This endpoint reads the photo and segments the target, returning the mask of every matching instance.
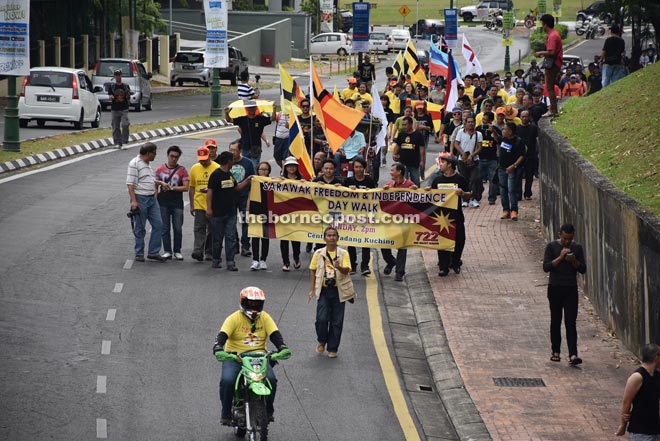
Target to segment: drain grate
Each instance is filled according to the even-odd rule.
[[[496,386],[507,387],[546,387],[546,385],[541,378],[534,378],[500,377],[493,377],[493,380]]]
[[[427,391],[432,392],[433,390],[432,386],[424,385],[417,385],[419,390],[422,391]]]

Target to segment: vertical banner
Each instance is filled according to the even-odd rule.
[[[29,75],[30,63],[29,40],[29,0],[0,0],[0,75],[20,76]]]
[[[224,0],[204,0],[204,7],[207,30],[204,63],[204,67],[220,68],[224,68],[228,67],[228,56],[227,27],[228,17],[227,2]]]
[[[546,0],[537,0],[537,9],[536,7],[537,13],[537,18],[536,16],[537,21],[536,25],[540,30],[541,26],[542,28],[540,20],[541,16],[545,14],[546,12],[546,4],[547,6]]]
[[[445,28],[445,35],[444,35],[447,45],[451,49],[456,49],[458,46],[457,40],[458,38],[458,9],[454,8],[444,8]]]
[[[354,52],[369,52],[369,40],[370,18],[370,3],[353,2],[353,37],[352,46]]]
[[[562,16],[561,12],[562,0],[553,0],[553,15],[556,19]]]
[[[322,33],[329,32],[333,32],[333,0],[320,0],[320,28],[319,32]]]
[[[503,25],[502,42],[502,46],[513,46],[513,40],[512,31],[514,28],[515,22],[514,11],[503,11]]]

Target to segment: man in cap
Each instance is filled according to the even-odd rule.
[[[579,81],[577,74],[571,74],[569,78],[569,82],[565,84],[565,85],[562,91],[562,96],[569,97],[578,96],[582,96],[586,94],[585,86],[582,81]]]
[[[205,145],[197,149],[197,156],[198,162],[191,167],[190,171],[189,190],[190,212],[194,219],[194,243],[193,247],[192,258],[198,261],[203,261],[206,253],[206,260],[212,260],[212,233],[210,221],[206,218],[208,181],[211,175],[219,166],[219,164],[211,160],[210,151]]]
[[[399,82],[395,80],[390,80],[388,89],[385,93],[388,97],[390,101],[390,107],[392,111],[396,116],[400,115],[400,102],[398,96],[401,92],[402,88]]]
[[[520,69],[515,70],[513,80],[513,86],[516,88],[525,88],[527,84],[523,76],[525,71],[523,69],[519,68]]]
[[[262,137],[265,126],[269,125],[276,119],[276,112],[273,111],[271,115],[263,113],[257,114],[257,109],[256,102],[252,101],[248,101],[248,105],[246,108],[246,116],[242,116],[232,119],[229,113],[229,108],[225,108],[225,117],[227,121],[236,125],[241,136],[241,146],[243,151],[243,155],[251,160],[256,170],[261,158],[262,148]],[[267,147],[269,145],[268,139],[266,140]]]
[[[540,77],[544,76],[542,71],[538,65],[537,60],[533,59],[534,60],[531,60],[530,66],[524,74],[523,77],[524,79],[529,78]]]
[[[340,92],[340,97],[342,101],[343,102],[344,102],[352,97],[357,91],[357,79],[352,77],[347,80],[348,82],[348,86]]]
[[[130,123],[128,117],[129,104],[131,92],[130,87],[126,84],[122,82],[122,71],[118,69],[114,71],[114,80],[109,87],[108,92],[111,102],[112,129],[114,145],[120,147],[128,143],[129,137],[129,127]]]

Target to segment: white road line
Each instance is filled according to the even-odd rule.
[[[107,321],[113,321],[115,320],[116,312],[118,310],[114,309],[109,309],[107,313],[106,320]]]
[[[107,377],[105,376],[97,376],[97,383],[96,392],[100,394],[104,394],[106,393],[106,389]]]
[[[112,292],[115,293],[121,293],[121,292],[123,288],[123,283],[115,283],[115,285]]]
[[[107,340],[103,340],[102,343],[101,354],[104,355],[109,355],[111,351],[111,341]]]
[[[102,439],[106,439],[107,437],[107,419],[97,418],[96,421],[96,426],[97,438]]]
[[[133,259],[127,259],[124,265],[123,269],[131,269],[134,261]]]

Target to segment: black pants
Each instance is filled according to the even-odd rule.
[[[438,250],[438,262],[439,270],[442,271],[448,272],[450,267],[454,268],[463,264],[461,258],[465,246],[466,236],[465,226],[463,222],[456,222],[456,231],[455,248],[453,252],[450,251]]]
[[[371,248],[361,248],[361,260],[360,267],[361,271],[367,270],[369,267],[371,252]],[[357,271],[357,251],[356,247],[349,246],[348,251],[350,258],[352,271]]]
[[[392,249],[382,249],[381,253],[384,259],[388,265],[394,265],[395,267],[396,274],[401,276],[405,275],[405,269],[407,257],[407,249],[398,249],[396,260],[393,256]]]
[[[252,252],[253,260],[260,261],[266,261],[268,255],[269,249],[269,239],[265,238],[255,238],[257,237],[251,239],[252,245]]]
[[[472,167],[468,167],[462,160],[458,162],[459,173],[465,177],[468,181],[470,190],[473,193],[471,198],[477,201],[481,200],[483,192],[483,186],[480,168],[478,161]]]
[[[536,160],[536,151],[528,152],[528,156],[525,162],[524,167],[524,177],[525,181],[524,188],[524,198],[531,198],[532,194],[532,186],[534,175],[537,171]]]
[[[289,244],[290,242],[293,250],[293,256],[294,262],[299,262],[300,260],[301,242],[297,241],[292,241],[280,240],[280,249],[284,265],[290,266],[289,249]]]
[[[548,285],[548,297],[551,315],[551,321],[550,330],[552,353],[561,353],[561,331],[562,313],[564,316],[564,320],[569,356],[578,355],[577,346],[577,337],[576,322],[578,307],[578,286],[556,286]]]

